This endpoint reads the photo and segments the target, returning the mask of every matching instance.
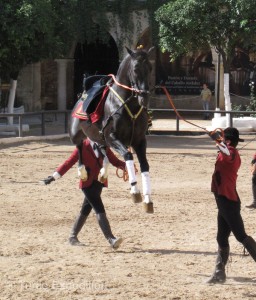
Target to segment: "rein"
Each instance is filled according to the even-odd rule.
[[[117,168],[116,171],[116,176],[119,178],[123,179],[126,183],[127,180],[128,182],[129,176],[128,172],[126,168],[124,169]],[[136,175],[138,172],[138,170],[135,164],[134,163],[135,173]],[[121,174],[120,176],[120,169],[122,173]],[[129,151],[131,151],[130,149]]]
[[[180,115],[176,108],[168,91],[166,87],[164,86],[160,86],[161,89],[162,88],[166,95],[174,111],[179,118],[195,127],[199,128],[205,131],[219,146],[223,146],[220,144],[223,143],[224,139],[224,131],[220,128],[216,128],[216,129],[212,131],[208,131],[207,129],[196,124],[187,120]],[[159,86],[155,86],[158,87],[160,87]]]
[[[117,85],[123,88],[134,92],[138,94],[147,93],[148,95],[149,91],[143,90],[139,90],[132,87],[127,86],[122,84],[118,82],[113,74],[109,74],[108,76],[111,76],[116,85]]]
[[[116,171],[116,175],[118,178],[122,178],[125,182],[128,181],[129,177],[128,175],[128,171],[127,170],[123,170],[119,168],[117,168]],[[120,174],[119,170],[121,170],[121,172],[123,172],[120,176]]]
[[[166,95],[169,101],[177,116],[184,121],[196,127],[204,130],[212,139],[216,141],[217,144],[219,144],[223,141],[224,135],[224,131],[220,128],[216,128],[215,130],[211,131],[209,131],[205,128],[191,122],[182,117],[179,113],[176,108],[168,91],[165,86],[160,86],[160,88],[162,88]],[[249,144],[255,140],[256,140],[256,137],[255,137],[238,149],[240,151],[246,147]],[[159,89],[159,86],[156,86],[156,88],[158,87]]]
[[[188,123],[198,128],[202,129],[208,133],[210,133],[207,129],[191,122],[182,117],[177,110],[167,89],[165,86],[160,86],[160,88],[162,88],[166,95],[171,105],[174,110],[174,111],[179,118]],[[157,85],[156,88],[158,87]]]

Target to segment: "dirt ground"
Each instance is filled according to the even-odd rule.
[[[73,222],[80,209],[83,197],[79,189],[76,167],[72,168],[64,177],[48,186],[40,185],[39,181],[51,174],[73,149],[68,139],[22,142],[18,144],[0,145],[0,196],[1,202],[0,221],[0,271],[1,275],[0,288],[0,299],[44,299],[102,299],[106,300],[135,299],[170,299],[174,300],[193,299],[197,300],[220,299],[256,299],[256,272],[255,263],[250,256],[243,256],[243,247],[231,235],[231,261],[228,265],[226,284],[220,285],[209,285],[205,283],[213,271],[216,254],[216,206],[209,188],[217,151],[214,144],[207,135],[186,137],[182,136],[148,136],[148,158],[150,165],[152,192],[155,210],[154,214],[145,214],[141,204],[133,204],[129,194],[129,184],[116,176],[114,167],[110,167],[109,188],[103,191],[104,202],[114,234],[125,238],[120,250],[112,251],[96,223],[95,215],[91,213],[78,238],[87,245],[83,247],[69,246],[67,239]],[[242,214],[248,234],[256,237],[256,211],[251,211],[244,207],[252,201],[251,187],[250,162],[256,147],[256,141],[247,144],[254,136],[244,135],[246,148],[240,150],[242,162],[238,180],[238,189],[242,202]],[[138,180],[141,186],[140,174]]]

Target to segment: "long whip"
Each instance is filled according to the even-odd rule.
[[[224,142],[224,133],[222,129],[220,128],[216,128],[216,129],[212,131],[208,131],[207,129],[196,124],[187,120],[183,117],[181,116],[177,110],[167,89],[165,86],[159,86],[162,88],[166,95],[169,102],[177,116],[182,120],[192,125],[205,131],[216,143],[220,148],[221,146],[222,151],[228,155],[229,155],[229,151]]]

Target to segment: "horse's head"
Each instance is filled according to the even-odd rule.
[[[127,48],[126,48],[129,54],[130,58],[130,70],[129,70],[127,75],[129,78],[131,86],[135,89],[139,91],[137,95],[138,95],[138,101],[141,106],[147,107],[148,103],[149,96],[150,90],[149,84],[150,80],[150,75],[152,68],[151,64],[149,60],[150,56],[152,53],[154,48],[151,48],[147,51],[146,51],[139,49],[133,51]]]

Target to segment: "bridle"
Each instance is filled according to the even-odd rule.
[[[129,90],[133,92],[138,95],[143,94],[148,94],[151,93],[147,90],[143,90],[137,89],[132,86],[130,87],[126,85],[122,84],[121,83],[117,81],[116,77],[112,74],[107,75],[111,77],[112,77],[112,78],[116,85],[121,87],[127,90]]]
[[[143,106],[140,107],[139,111],[135,114],[133,114],[127,105],[127,104],[134,95],[135,92],[135,96],[140,94],[145,93],[145,91],[136,89],[135,88],[124,85],[118,82],[113,74],[109,74],[109,76],[111,76],[116,85],[117,85],[123,88],[124,89],[132,91],[132,95],[128,98],[125,100],[113,89],[111,85],[109,85],[109,88],[112,93],[120,100],[122,104],[112,115],[116,113],[120,108],[124,107],[131,118],[132,120],[136,120],[142,111],[143,110]]]
[[[150,92],[146,90],[143,90],[137,89],[132,86],[130,87],[121,83],[117,81],[116,77],[112,74],[107,75],[111,77],[116,85],[132,92],[132,95],[125,100],[113,89],[112,84],[111,82],[107,83],[107,85],[110,91],[119,99],[122,104],[122,105],[117,108],[107,119],[105,124],[100,132],[104,137],[104,130],[107,126],[114,115],[123,107],[125,108],[132,121],[132,132],[130,141],[129,145],[131,145],[133,139],[135,126],[135,122],[139,116],[145,108],[141,105],[137,113],[133,114],[127,104],[132,98],[142,94],[149,94]]]

